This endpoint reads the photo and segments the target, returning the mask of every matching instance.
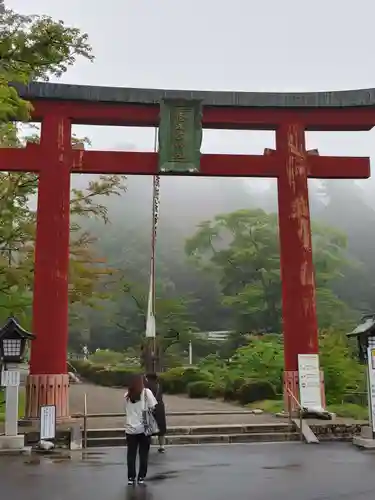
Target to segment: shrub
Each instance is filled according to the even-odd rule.
[[[284,364],[283,348],[282,337],[269,334],[261,337],[262,338],[252,337],[248,345],[239,348],[229,364],[229,368],[230,372],[237,376],[250,380],[268,380],[280,393],[282,390],[282,376]]]
[[[331,405],[328,408],[330,412],[336,413],[337,416],[345,418],[352,418],[358,420],[368,420],[368,410],[366,407],[355,404],[345,403],[347,404],[343,404]]]
[[[259,401],[276,399],[277,397],[275,389],[270,382],[266,381],[258,380],[252,381],[245,381],[242,385],[237,392],[237,398],[240,403],[244,405],[254,402]]]
[[[320,331],[320,362],[324,372],[326,394],[327,404],[339,404],[347,397],[347,393],[366,392],[365,374],[365,370],[363,366],[359,365],[355,359],[353,359],[348,341],[344,334],[332,330]]]
[[[215,381],[211,382],[211,388],[208,397],[213,399],[220,398],[224,398],[225,386],[223,381],[221,380],[217,380],[219,381]]]
[[[117,352],[109,350],[103,350],[101,349],[91,354],[89,359],[91,363],[103,366],[109,365],[111,366],[115,366],[124,362],[125,358],[125,354],[121,352]]]
[[[106,368],[98,370],[95,374],[95,382],[99,385],[110,387],[123,387],[128,386],[132,378],[139,372],[131,368]]]
[[[213,376],[207,372],[201,370],[197,368],[176,367],[169,370],[161,375],[161,381],[163,389],[165,393],[176,394],[181,394],[187,392],[187,387],[190,383],[200,381],[213,381]]]
[[[178,367],[177,368],[173,368],[161,374],[160,378],[164,393],[175,394],[183,393],[185,386],[182,381],[182,377],[184,373],[184,368]]]
[[[68,371],[72,368],[77,371],[79,375],[80,375],[84,378],[88,378],[87,377],[92,370],[92,363],[87,361],[79,360],[69,360],[68,363]]]
[[[89,362],[89,361],[72,361],[70,363],[84,379],[98,385],[109,387],[122,387],[127,386],[134,375],[140,373],[140,371],[132,367],[107,367]]]
[[[224,387],[223,396],[225,401],[234,401],[238,399],[238,392],[241,388],[244,383],[245,383],[245,379],[241,377],[237,377],[235,378],[227,378],[227,379],[224,383]]]
[[[210,397],[212,389],[210,382],[202,380],[201,381],[197,381],[189,383],[187,386],[187,392],[189,397],[192,398],[205,398]]]
[[[196,368],[185,368],[185,371],[183,375],[183,380],[185,384],[185,388],[190,383],[198,381],[213,381],[213,376],[212,374],[208,372],[195,367]]]

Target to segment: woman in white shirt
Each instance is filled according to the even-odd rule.
[[[139,485],[143,484],[147,474],[148,464],[148,459],[151,441],[151,436],[147,436],[144,431],[143,412],[145,408],[153,410],[157,404],[157,402],[152,392],[144,386],[143,376],[139,375],[133,379],[124,398],[125,402],[125,407],[126,421],[125,428],[127,444],[128,485],[134,485],[137,477]],[[136,471],[136,458],[139,451],[139,472],[137,476]]]

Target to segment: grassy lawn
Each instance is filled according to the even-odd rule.
[[[328,411],[334,413],[339,417],[347,418],[351,418],[357,420],[368,420],[368,408],[355,404],[345,403],[343,404],[329,405],[327,408]],[[257,408],[262,410],[266,413],[272,413],[272,414],[280,412],[284,409],[284,404],[283,400],[266,400],[246,405],[250,408],[253,409]]]
[[[329,411],[336,414],[337,416],[345,418],[351,418],[357,420],[368,420],[368,408],[356,404],[348,403],[343,404],[329,405],[328,408]]]
[[[23,417],[25,413],[25,394],[23,390],[20,390],[19,397],[19,418]],[[5,418],[5,403],[3,406],[2,404],[4,401],[5,395],[4,391],[0,391],[0,422],[3,422]]]

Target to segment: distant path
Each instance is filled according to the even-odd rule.
[[[123,402],[124,390],[120,389],[97,386],[88,384],[72,384],[70,390],[70,410],[72,414],[83,412],[84,393],[87,393],[88,413],[119,413],[123,412]],[[261,414],[263,415],[219,415],[172,417],[168,417],[168,425],[172,426],[199,425],[240,424],[274,422],[279,420],[271,415]],[[238,410],[242,408],[233,404],[213,400],[195,399],[190,399],[184,396],[165,395],[165,402],[167,411],[219,411]],[[124,423],[123,418],[101,418],[89,420],[89,428],[122,427]],[[278,421],[285,421],[285,418]]]

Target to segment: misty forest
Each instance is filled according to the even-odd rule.
[[[271,180],[261,191],[251,179],[161,177],[160,214],[156,252],[156,314],[157,332],[165,351],[165,386],[171,392],[184,391],[182,369],[188,362],[188,345],[192,340],[196,378],[187,380],[189,394],[195,397],[238,397],[244,404],[255,398],[250,382],[258,381],[259,399],[274,399],[274,395],[281,392],[282,352],[281,298],[276,183]],[[80,369],[97,381],[110,385],[117,367],[126,372],[138,364],[140,347],[144,337],[150,270],[152,211],[152,177],[73,176],[71,202],[70,279],[69,289],[70,309],[69,352],[79,354],[85,345],[92,354]],[[353,394],[364,391],[363,370],[356,360],[355,346],[348,343],[345,334],[353,329],[363,313],[375,311],[375,264],[372,239],[375,221],[374,181],[309,181],[322,367],[325,372],[328,403],[341,404],[350,393],[349,404],[358,406]],[[50,76],[59,77],[78,56],[92,57],[86,38],[76,30],[53,24],[52,20],[19,19],[16,14],[2,14],[2,27],[15,44],[2,55],[0,71],[0,147],[23,147],[26,140],[39,141],[38,128],[21,128],[18,122],[28,120],[30,108],[7,83],[11,81],[25,82]],[[37,179],[33,174],[1,172],[0,178],[0,320],[3,324],[9,315],[15,315],[23,326],[30,329],[32,324],[33,257],[36,222]],[[55,29],[53,50],[38,51],[41,34],[47,25]],[[228,331],[227,341],[210,341],[198,332]],[[35,34],[35,47],[23,46],[22,30]],[[91,147],[90,138],[76,134],[72,143]],[[178,332],[178,339],[171,341],[171,332]],[[245,381],[240,388],[235,380]]]

